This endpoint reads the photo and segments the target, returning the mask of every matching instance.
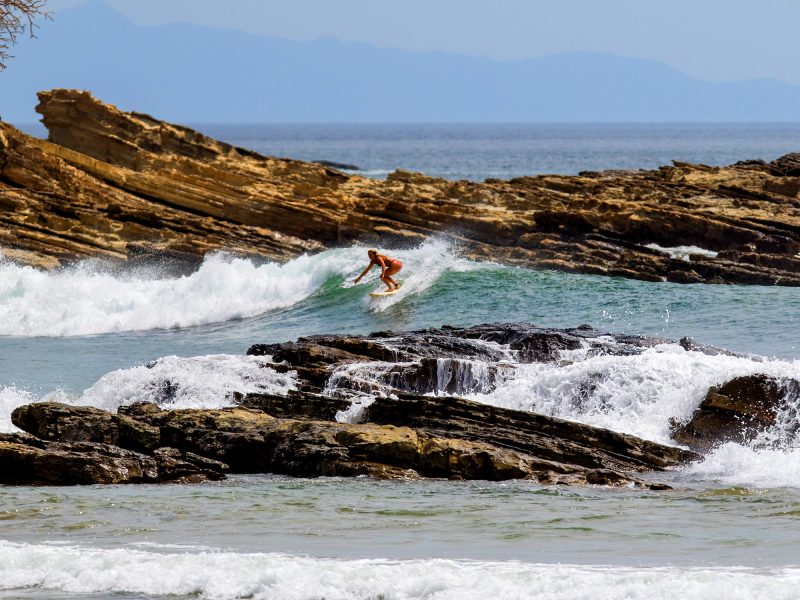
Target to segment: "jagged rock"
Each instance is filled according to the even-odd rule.
[[[800,380],[780,380],[764,375],[750,375],[735,378],[718,387],[711,388],[703,401],[686,424],[676,424],[672,436],[676,441],[699,451],[707,451],[724,442],[746,443],[762,432],[776,424],[776,419],[779,413],[790,408],[788,400],[800,398]],[[800,425],[795,419],[794,429]]]
[[[226,473],[229,469],[227,464],[189,452],[183,452],[174,448],[165,447],[156,449],[154,453],[158,466],[159,482],[195,483],[210,480],[219,480],[224,479]]]
[[[277,418],[262,410],[235,408],[215,410],[162,410],[154,405],[141,403],[125,408],[125,416],[159,430],[162,446],[150,457],[117,448],[119,459],[138,460],[148,468],[130,471],[133,475],[118,482],[155,481],[191,481],[220,478],[228,466],[235,473],[275,473],[308,477],[324,476],[425,477],[499,480],[531,477],[542,483],[636,485],[649,487],[653,485],[633,475],[644,470],[659,470],[691,458],[691,453],[584,425],[492,407],[454,398],[428,399],[418,396],[403,398],[402,402],[377,401],[370,413],[378,423],[351,424],[307,418],[308,411],[302,407],[296,418]],[[34,418],[18,421],[38,431],[56,432],[69,430],[71,424],[81,418],[87,431],[108,421],[106,415],[56,403],[37,404]],[[36,452],[42,462],[63,446],[76,450],[109,446],[84,442],[70,444],[50,443],[44,450],[25,445],[27,455]],[[98,478],[96,473],[85,474],[73,468],[51,483],[84,483]],[[316,398],[317,406],[338,405],[336,398]],[[285,414],[298,404],[287,404],[278,409]],[[408,415],[409,408],[422,410],[415,418]],[[20,471],[11,455],[12,472]],[[48,477],[39,468],[39,481]],[[90,458],[102,462],[101,457],[95,454]],[[87,469],[88,459],[78,466]],[[103,482],[117,482],[112,476]],[[18,450],[21,444],[8,443]]]
[[[770,172],[774,175],[785,177],[800,177],[800,153],[790,153],[779,158],[769,163]]]
[[[179,260],[220,249],[279,260],[357,240],[373,244],[414,243],[434,233],[449,231],[466,257],[534,267],[656,281],[800,285],[800,187],[790,154],[760,170],[748,164],[715,169],[681,162],[655,171],[611,171],[573,176],[544,176],[478,183],[445,180],[399,170],[383,181],[346,174],[319,164],[265,157],[139,113],[126,113],[75,90],[42,91],[38,109],[49,132],[49,141],[33,139],[4,123],[0,124],[0,244],[7,258],[48,268],[89,256],[118,261],[157,256]],[[688,262],[646,247],[651,242],[664,247],[691,245],[719,252],[718,256],[692,256]]]
[[[86,442],[72,443],[23,443],[18,439],[0,436],[0,484],[29,485],[73,485],[135,483],[155,483],[159,481],[157,462],[151,457],[111,445]]]
[[[410,427],[437,435],[481,441],[559,463],[578,465],[592,469],[604,469],[620,471],[640,471],[662,469],[696,459],[697,454],[603,429],[542,415],[500,408],[457,398],[439,397],[435,398],[413,395],[401,395],[396,401],[378,397],[366,410],[365,418],[368,422]]]
[[[315,160],[314,163],[327,167],[339,170],[352,171],[361,171],[359,166],[348,163],[342,163],[333,161],[325,160]]]
[[[524,363],[561,361],[565,351],[583,349],[588,355],[635,355],[648,348],[672,341],[662,338],[603,333],[588,326],[562,330],[542,328],[526,324],[512,323],[508,324],[487,324],[464,328],[448,326],[408,332],[379,332],[364,336],[340,335],[312,336],[281,344],[255,344],[248,349],[248,354],[269,355],[284,368],[295,372],[299,381],[310,391],[321,391],[325,386],[368,393],[379,391],[397,390],[422,394],[433,392],[456,394],[491,391],[497,380],[508,377],[515,368],[509,361]],[[372,375],[367,379],[359,377],[360,365],[371,361],[384,362],[386,367],[365,367]],[[695,345],[690,349],[714,353],[716,349]],[[344,372],[347,366],[353,367],[350,373]]]
[[[117,415],[92,407],[79,407],[55,403],[36,403],[16,408],[12,414],[12,422],[31,435],[10,434],[1,438],[9,444],[0,465],[10,465],[4,483],[63,484],[115,483],[194,482],[223,479],[228,465],[170,448],[160,448],[160,429],[123,415]],[[24,474],[18,471],[28,464],[28,473]],[[63,466],[64,472],[59,475],[56,471]]]
[[[79,407],[46,403],[35,403],[16,408],[12,413],[12,422],[21,429],[30,433],[43,440],[54,440],[67,443],[82,442],[92,442],[115,446],[139,452],[150,453],[160,446],[160,434],[159,430],[124,415],[116,415],[94,407]]]
[[[234,394],[233,400],[238,406],[259,410],[279,418],[306,418],[318,420],[334,420],[338,412],[345,411],[350,405],[350,400],[342,398],[336,398],[291,390],[285,395],[253,393],[247,394]]]

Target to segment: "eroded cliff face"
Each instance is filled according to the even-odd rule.
[[[439,232],[452,236],[467,257],[535,267],[660,281],[800,285],[800,160],[791,154],[770,164],[753,161],[722,168],[680,163],[654,171],[584,173],[579,176],[543,176],[479,183],[444,180],[398,170],[383,181],[346,174],[323,165],[266,157],[210,139],[200,133],[137,113],[125,113],[78,90],[40,92],[39,110],[50,133],[49,141],[38,140],[0,122],[0,247],[7,257],[48,268],[90,256],[124,261],[139,256],[200,257],[209,251],[222,250],[279,260],[356,241],[379,245],[413,243]],[[649,243],[664,247],[695,246],[718,253],[714,256],[692,255],[688,261],[647,247]]]

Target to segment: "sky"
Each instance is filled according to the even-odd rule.
[[[800,0],[673,0],[666,2],[646,0],[223,0],[106,0],[112,6],[138,24],[151,25],[173,22],[185,22],[299,40],[329,37],[421,52],[445,51],[504,59],[536,58],[551,53],[575,51],[607,52],[623,56],[656,59],[702,80],[719,81],[772,78],[800,86],[800,36],[797,32],[800,21]],[[49,0],[48,6],[55,11],[81,3],[85,0]]]

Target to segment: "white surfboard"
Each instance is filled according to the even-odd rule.
[[[369,296],[374,297],[383,297],[390,296],[400,291],[400,285],[398,287],[392,290],[388,290],[373,292],[369,293]]]

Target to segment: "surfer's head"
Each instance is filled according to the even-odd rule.
[[[377,257],[378,253],[376,249],[369,249],[367,252],[368,255],[371,260],[373,260]]]

